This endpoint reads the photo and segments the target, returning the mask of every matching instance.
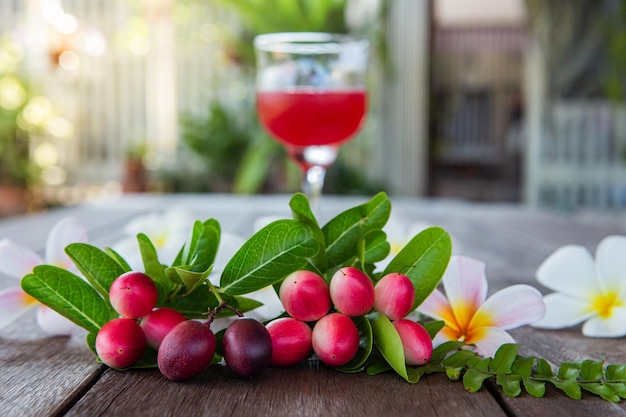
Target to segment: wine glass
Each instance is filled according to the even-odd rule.
[[[302,188],[315,210],[318,206],[323,187],[326,170],[336,159],[339,145],[353,137],[364,123],[367,105],[367,93],[365,83],[369,44],[367,40],[343,34],[305,32],[275,33],[259,35],[253,40],[257,60],[256,101],[258,117],[265,130],[274,138],[285,145],[288,155],[300,168],[303,174]]]

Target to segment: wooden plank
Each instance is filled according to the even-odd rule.
[[[70,337],[47,337],[35,325],[34,313],[28,315],[0,332],[0,406],[0,414],[4,417],[18,417],[58,415],[88,388],[99,376],[104,368],[96,363],[94,355],[85,344],[84,335]]]
[[[396,415],[401,416],[424,415],[437,416],[460,415],[485,416],[505,416],[503,412],[487,391],[471,395],[463,389],[462,384],[451,383],[442,375],[430,377],[413,386],[394,374],[371,376],[364,374],[347,374],[320,367],[269,368],[253,380],[242,379],[235,376],[224,366],[214,365],[198,378],[182,383],[169,382],[157,370],[124,372],[106,371],[100,381],[68,412],[67,417],[90,415],[124,416],[185,415],[256,417],[264,416],[287,417],[296,416],[371,416]]]

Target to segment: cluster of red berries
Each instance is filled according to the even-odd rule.
[[[268,323],[267,328],[271,337],[273,348],[271,364],[279,366],[288,366],[296,364],[309,357],[312,351],[326,364],[333,366],[343,366],[352,360],[358,352],[360,338],[357,326],[351,318],[365,315],[373,311],[383,314],[390,319],[402,342],[406,363],[415,366],[429,362],[432,352],[432,341],[426,329],[418,323],[405,318],[411,311],[414,301],[415,289],[410,279],[405,275],[398,273],[390,273],[381,278],[375,285],[366,273],[354,267],[344,267],[335,272],[328,283],[317,273],[305,270],[294,272],[283,281],[279,290],[279,297],[289,317],[280,318]]]
[[[216,351],[216,338],[210,326],[214,316],[207,321],[190,320],[176,310],[167,307],[155,308],[158,297],[158,291],[152,279],[146,274],[139,272],[129,272],[120,276],[112,283],[109,293],[109,299],[112,306],[121,316],[110,321],[101,328],[96,337],[95,346],[97,354],[104,363],[114,368],[126,368],[135,365],[143,354],[147,345],[157,350],[157,365],[162,374],[172,380],[184,380],[198,375],[211,363]],[[242,317],[229,325],[224,334],[222,342],[224,361],[238,376],[253,377],[269,366],[272,346],[269,334],[263,324],[251,318]],[[214,310],[215,315],[221,309],[229,307],[224,304]]]

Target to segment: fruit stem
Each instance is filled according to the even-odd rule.
[[[233,312],[239,317],[244,317],[243,313],[234,307],[230,306],[226,302],[222,300],[219,305],[214,308],[213,310],[209,310],[208,315],[209,317],[207,323],[208,327],[213,322],[219,312],[224,309],[227,309]]]

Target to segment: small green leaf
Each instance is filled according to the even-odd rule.
[[[522,376],[522,381],[525,389],[530,395],[534,397],[539,398],[543,397],[545,393],[545,381],[537,381],[530,378],[531,377]]]
[[[426,329],[429,334],[430,338],[433,339],[445,326],[445,321],[441,320],[437,320],[439,321],[433,321],[426,323],[423,324],[424,328]],[[453,342],[455,343],[459,343],[459,347],[464,343],[460,342]],[[448,343],[450,342],[445,342]]]
[[[498,374],[507,374],[511,372],[511,367],[517,356],[517,354],[521,346],[518,344],[514,344],[504,344],[499,347],[490,363],[489,368],[491,372]]]
[[[476,353],[472,351],[468,350],[459,350],[446,358],[446,359],[442,361],[442,365],[446,367],[456,368],[460,368],[465,367],[469,360],[476,357]]]
[[[391,366],[389,364],[386,360],[382,359],[377,361],[376,361],[369,365],[366,369],[366,373],[369,375],[376,375],[392,370]]]
[[[49,265],[41,265],[34,268],[34,273],[27,275],[22,279],[21,284],[24,291],[39,301],[88,331],[96,334],[101,327],[117,315],[108,302],[103,299],[89,284],[79,277],[64,269]]]
[[[510,397],[516,397],[520,395],[521,391],[521,384],[520,384],[522,377],[518,375],[498,374],[496,378],[496,382],[502,389],[505,394]]]
[[[246,294],[273,284],[280,281],[289,274],[306,266],[309,258],[314,257],[320,249],[320,244],[315,238],[316,234],[309,226],[299,221],[285,219],[273,222],[261,229],[246,241],[224,268],[220,283],[221,291],[227,294],[236,295]]]
[[[159,304],[161,304],[165,296],[171,287],[170,282],[167,278],[164,266],[160,263],[156,249],[150,240],[148,236],[140,232],[137,236],[138,244],[144,266],[145,273],[152,278],[155,283],[159,284],[162,290],[159,294]]]
[[[168,268],[167,267],[166,274],[171,280],[172,274],[172,269],[178,277],[176,281],[180,280],[186,289],[185,293],[189,293],[193,291],[200,285],[205,282],[210,273],[212,268],[209,268],[209,270],[202,272],[195,272],[191,270],[193,268],[190,266],[178,266],[174,267]]]
[[[166,302],[165,306],[173,308],[177,310],[187,318],[207,318],[207,314],[208,310],[216,307],[219,303],[217,299],[207,284],[201,285],[192,292],[182,297],[176,297]]]
[[[554,374],[550,365],[545,359],[541,358],[536,358],[536,375],[540,377],[547,378],[551,378],[555,375]]]
[[[528,377],[532,375],[532,372],[535,361],[534,357],[525,358],[518,355],[511,369],[512,369],[513,373],[517,374],[524,377]]]
[[[369,264],[378,262],[384,260],[388,255],[390,251],[390,244],[387,240],[387,235],[381,230],[374,230],[364,235],[361,239],[364,248],[363,253],[359,255],[363,262]]]
[[[459,380],[461,376],[461,372],[462,372],[464,368],[459,367],[459,368],[446,367],[445,370],[446,375],[450,381],[457,381]]]
[[[604,385],[608,387],[611,391],[617,395],[622,398],[626,398],[626,385],[622,382],[605,382]]]
[[[130,266],[124,258],[114,250],[111,248],[104,248],[104,252],[106,253],[119,264],[124,271],[124,272],[128,272],[132,270],[131,266]]]
[[[493,376],[490,374],[474,368],[471,368],[466,370],[465,374],[463,376],[463,382],[465,389],[472,393],[478,391],[482,386],[484,381]]]
[[[415,288],[415,299],[413,308],[417,308],[432,292],[439,283],[446,269],[450,259],[452,247],[450,236],[444,229],[437,227],[432,227],[423,231],[411,239],[393,259],[384,270],[383,275],[392,272],[401,272],[407,275],[413,283]]]
[[[107,298],[110,287],[114,280],[126,271],[119,263],[102,250],[94,246],[84,243],[71,243],[65,249],[65,251],[83,275],[91,285],[102,297]]]
[[[594,382],[591,383],[587,382],[581,382],[580,386],[587,391],[599,396],[604,400],[617,403],[620,402],[620,397],[613,392],[610,388],[600,383]]]
[[[555,379],[551,379],[550,381],[553,385],[561,390],[569,397],[577,400],[581,399],[582,395],[580,386],[575,379],[563,380],[563,381]]]
[[[391,203],[385,193],[379,193],[366,203],[349,209],[339,214],[322,227],[325,241],[327,258],[331,265],[340,265],[355,256],[358,241],[367,233],[373,230],[381,230],[388,220],[391,210]]]
[[[604,373],[603,370],[603,361],[588,360],[584,360],[581,365],[580,372],[580,378],[586,381],[591,381],[598,380],[602,378]]]
[[[386,316],[379,314],[372,321],[372,326],[374,341],[378,349],[384,358],[395,371],[406,380],[410,382],[405,362],[405,358],[402,343],[400,337],[391,322]]]
[[[605,378],[610,381],[626,381],[626,364],[611,364],[606,367],[605,374]]]
[[[293,219],[307,224],[312,232],[315,236],[315,240],[320,243],[321,248],[325,246],[323,233],[312,211],[307,197],[301,193],[296,193],[291,199],[289,203],[291,210]],[[319,250],[318,252],[310,261],[316,271],[320,273],[326,269],[328,264],[326,253],[324,250]]]
[[[204,222],[197,221],[195,222],[188,240],[184,246],[180,262],[185,265],[190,265],[190,271],[201,273],[212,267],[216,256],[219,245],[221,233],[220,223],[214,219],[209,219]]]
[[[436,363],[441,363],[445,359],[448,354],[461,348],[464,344],[463,342],[453,341],[447,341],[436,347],[433,350],[431,358],[431,362]]]
[[[362,316],[352,318],[356,325],[359,332],[360,340],[359,350],[353,359],[347,364],[341,367],[335,368],[344,372],[358,372],[362,370],[366,361],[370,356],[373,346],[373,338],[372,327],[368,319]]]
[[[560,365],[556,375],[559,380],[575,380],[579,375],[581,367],[581,362],[565,362]]]

